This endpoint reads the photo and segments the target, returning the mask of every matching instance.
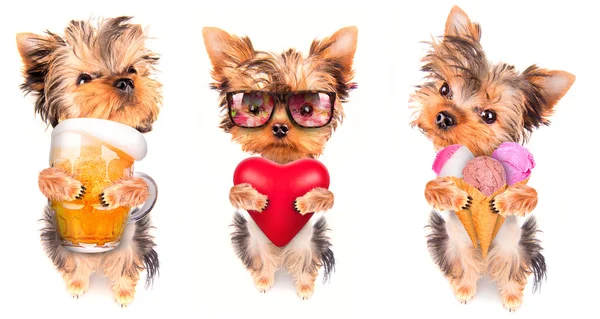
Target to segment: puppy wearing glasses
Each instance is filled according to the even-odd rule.
[[[292,48],[279,54],[255,50],[249,38],[231,35],[219,28],[207,27],[203,31],[204,42],[212,64],[213,88],[220,93],[222,115],[220,126],[246,152],[259,155],[282,165],[303,158],[318,158],[322,153],[326,143],[342,120],[344,115],[342,104],[348,100],[349,92],[356,86],[352,81],[354,76],[353,61],[357,43],[357,27],[343,28],[329,37],[313,41],[307,57]],[[275,272],[280,268],[285,269],[294,277],[297,293],[303,300],[312,297],[319,269],[323,268],[325,281],[329,278],[335,263],[325,219],[321,217],[313,224],[309,223],[285,246],[277,247],[267,238],[252,220],[237,212],[234,217],[232,243],[237,254],[251,274],[258,291],[265,292],[273,285]],[[246,183],[232,186],[229,197],[232,205],[239,210],[262,212],[269,204],[268,198],[254,189],[251,185]],[[316,188],[295,200],[294,207],[299,214],[328,211],[333,205],[335,196],[328,189]]]

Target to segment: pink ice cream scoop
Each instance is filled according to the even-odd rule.
[[[477,189],[487,196],[491,196],[496,191],[505,185],[506,181],[504,168],[500,162],[488,156],[479,156],[467,163],[463,170],[463,180]]]
[[[462,173],[463,169],[467,163],[474,158],[474,156],[467,147],[458,144],[454,144],[446,147],[437,153],[432,168],[436,175],[441,177],[448,176],[454,176],[462,179]]]
[[[500,162],[505,170],[507,183],[509,186],[529,178],[532,170],[535,166],[533,155],[525,148],[517,143],[511,142],[504,142],[493,152],[492,157]]]

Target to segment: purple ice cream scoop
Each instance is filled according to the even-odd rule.
[[[493,152],[492,157],[500,162],[504,168],[506,175],[506,181],[509,186],[529,178],[532,170],[535,166],[535,162],[531,153],[525,147],[513,142],[504,142]]]

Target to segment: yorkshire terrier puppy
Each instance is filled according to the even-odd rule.
[[[555,104],[564,96],[575,80],[575,76],[563,71],[548,70],[532,65],[520,73],[510,64],[493,64],[488,61],[480,43],[481,31],[479,24],[471,22],[468,16],[456,6],[451,10],[446,23],[444,36],[432,42],[430,51],[423,60],[422,71],[427,72],[426,80],[411,97],[411,107],[415,108],[415,117],[411,124],[418,127],[433,143],[436,150],[455,144],[461,144],[469,148],[475,156],[490,155],[503,142],[526,143],[534,129],[550,123],[548,119],[553,113]],[[447,177],[439,177],[426,184],[425,196],[428,202],[436,210],[450,210],[450,218],[444,220],[435,210],[431,215],[429,226],[432,232],[428,236],[428,246],[434,260],[450,282],[458,299],[465,303],[474,297],[478,279],[486,274],[497,283],[504,306],[512,311],[521,305],[523,292],[530,274],[534,274],[534,292],[545,277],[546,266],[539,240],[535,237],[537,230],[536,220],[530,216],[520,228],[516,217],[528,215],[537,206],[537,193],[533,188],[524,184],[516,184],[494,198],[490,210],[508,218],[494,240],[485,261],[479,248],[474,248],[463,226],[453,212],[470,205],[468,194],[459,188]]]
[[[350,81],[354,78],[353,62],[357,41],[357,27],[343,28],[327,38],[313,41],[307,57],[293,49],[277,54],[254,50],[249,37],[237,37],[217,28],[207,27],[203,31],[204,42],[213,67],[212,76],[215,81],[211,87],[220,92],[222,110],[228,111],[222,116],[220,127],[232,136],[232,140],[240,144],[243,151],[258,155],[281,164],[304,158],[316,158],[322,154],[326,143],[343,118],[342,103],[346,102],[350,92],[356,85]],[[323,216],[313,225],[309,223],[285,246],[280,248],[270,242],[250,217],[246,218],[238,212],[234,218],[232,242],[237,254],[251,274],[259,291],[266,292],[273,284],[276,270],[282,267],[294,276],[298,295],[303,299],[311,298],[320,267],[324,268],[324,280],[328,279],[335,263],[330,241],[326,234],[327,226]],[[232,187],[229,196],[231,203],[236,209],[262,212],[269,204],[267,196],[261,194],[248,184],[240,184]],[[333,206],[334,196],[328,189],[316,188],[294,201],[297,213],[324,212]]]
[[[66,28],[63,36],[49,32],[39,35],[28,33],[17,34],[17,45],[24,64],[22,90],[36,97],[35,111],[45,123],[54,127],[64,120],[72,118],[100,118],[128,125],[142,133],[149,132],[158,115],[161,102],[160,83],[151,78],[159,57],[144,46],[146,37],[140,25],[130,24],[131,16],[99,20],[97,24],[87,21],[71,21]],[[142,271],[147,270],[146,286],[150,284],[157,273],[159,265],[153,237],[149,233],[151,226],[149,215],[127,226],[121,244],[113,250],[97,254],[76,253],[61,246],[56,230],[54,214],[48,205],[43,220],[45,224],[41,236],[46,252],[64,278],[68,291],[77,298],[87,290],[91,273],[98,270],[109,277],[116,301],[123,307],[131,303]],[[50,167],[39,173],[39,189],[49,200],[70,201],[81,197],[86,191],[85,186],[61,169]],[[149,195],[148,186],[142,178],[128,177],[118,181],[103,191],[104,205],[115,208],[119,206],[135,207],[144,203]]]

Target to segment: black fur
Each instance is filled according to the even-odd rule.
[[[234,215],[234,220],[232,226],[234,227],[234,231],[232,234],[231,241],[237,256],[240,258],[247,269],[253,269],[253,262],[252,258],[248,253],[248,244],[250,236],[246,219],[237,211]]]
[[[537,224],[535,219],[532,215],[521,227],[521,238],[519,244],[522,255],[528,268],[529,269],[523,270],[527,273],[533,273],[534,277],[533,286],[533,291],[535,292],[541,289],[542,280],[546,279],[547,268],[544,256],[541,254],[542,248],[540,244],[540,240],[535,237],[538,231]]]
[[[311,240],[313,245],[313,251],[318,257],[320,263],[323,267],[324,273],[323,278],[323,282],[327,282],[329,280],[332,273],[335,272],[335,260],[333,251],[330,248],[331,244],[330,239],[325,233],[329,230],[327,227],[325,218],[321,217],[313,226],[313,235]]]
[[[151,226],[149,213],[145,216],[136,222],[135,226],[136,226],[133,240],[137,253],[141,255],[144,269],[147,271],[145,286],[147,288],[152,285],[155,277],[159,276],[159,261],[157,252],[154,249],[155,245],[153,236],[150,235],[150,229],[155,227]]]
[[[447,259],[446,254],[449,238],[446,229],[446,223],[442,216],[438,213],[432,210],[430,217],[429,223],[426,227],[431,229],[431,233],[427,235],[427,243],[428,249],[434,261],[440,268],[444,275],[449,276],[452,271],[452,267],[451,262]]]

